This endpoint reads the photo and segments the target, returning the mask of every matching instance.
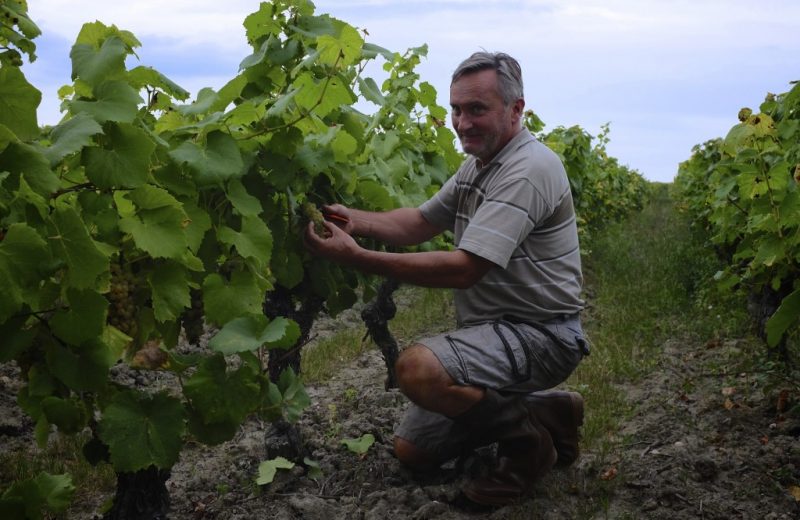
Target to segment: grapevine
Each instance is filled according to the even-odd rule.
[[[38,28],[28,19],[25,1],[4,2],[19,15],[3,23],[0,46],[13,47],[0,55],[0,87],[16,94],[7,101],[15,117],[0,116],[0,280],[5,292],[0,302],[0,331],[4,340],[0,362],[18,361],[25,384],[18,401],[37,424],[38,441],[45,444],[52,429],[66,434],[90,429],[93,447],[115,468],[120,488],[109,518],[120,516],[120,508],[145,492],[126,489],[149,479],[162,479],[187,442],[221,443],[232,438],[243,421],[254,415],[269,421],[296,420],[309,402],[295,371],[315,316],[324,310],[332,316],[373,295],[379,281],[308,255],[301,241],[308,218],[321,222],[316,204],[333,203],[374,210],[416,205],[428,199],[461,163],[453,132],[442,124],[447,111],[436,103],[436,92],[415,70],[428,51],[424,45],[399,54],[368,42],[356,27],[316,11],[307,0],[279,0],[263,4],[242,23],[253,52],[242,60],[238,74],[218,90],[204,88],[194,97],[161,73],[145,65],[127,67],[140,43],[129,31],[97,22],[84,24],[71,50],[73,83],[59,90],[64,119],[52,128],[40,129],[35,114],[42,94],[26,80],[20,65],[23,54],[33,61]],[[117,382],[111,375],[121,365],[164,372],[175,383],[170,392]],[[208,348],[188,355],[178,349],[182,331],[191,344],[208,332]],[[381,84],[362,74],[370,60],[383,60],[386,78]],[[165,508],[163,480],[154,487],[153,508]],[[622,171],[607,157],[592,175]],[[582,181],[574,178],[575,200],[587,200]],[[374,114],[366,115],[354,107],[361,100],[374,104]],[[68,495],[67,481],[52,487]],[[610,197],[621,187],[614,185],[600,197]]]
[[[756,304],[758,332],[788,360],[789,355],[788,340],[797,333],[800,317],[800,194],[798,188],[798,164],[800,160],[800,84],[796,83],[787,93],[767,95],[757,111],[747,108],[741,109],[737,116],[739,123],[734,125],[724,138],[713,139],[694,147],[691,157],[680,165],[674,188],[682,209],[691,215],[696,227],[706,234],[728,267],[718,273],[715,277],[724,289],[742,288]]]

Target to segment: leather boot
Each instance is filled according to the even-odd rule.
[[[465,427],[469,433],[468,444],[475,447],[499,442],[497,464],[487,475],[469,482],[463,490],[467,498],[479,504],[499,506],[512,502],[531,493],[536,482],[553,467],[557,457],[550,434],[529,411],[522,396],[503,395],[492,389],[487,389],[484,398],[463,414],[453,420]]]
[[[563,467],[571,465],[579,457],[579,429],[583,423],[584,409],[583,397],[579,394],[574,392],[557,391],[545,393],[533,394],[526,397],[526,403],[530,411],[548,431],[551,436],[558,455],[557,465]]]

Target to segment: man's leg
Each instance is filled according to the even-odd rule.
[[[579,453],[579,430],[583,423],[584,411],[584,405],[582,396],[576,392],[555,391],[551,392],[536,392],[526,396],[526,404],[531,412],[551,434],[558,455],[557,466],[568,466],[577,460]]]
[[[419,407],[448,417],[466,433],[466,443],[473,448],[499,441],[498,464],[487,476],[469,483],[464,490],[468,498],[480,504],[502,505],[526,495],[531,491],[533,484],[553,466],[556,456],[550,434],[529,412],[521,395],[503,395],[492,389],[456,383],[444,368],[436,355],[426,346],[414,345],[402,353],[396,365],[396,372],[401,391]],[[418,469],[432,467],[441,463],[436,454],[428,451],[405,439],[399,438],[395,442],[396,452],[400,461]]]

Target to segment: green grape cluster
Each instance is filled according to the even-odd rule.
[[[181,319],[187,340],[191,344],[198,344],[201,337],[204,332],[203,306],[202,293],[199,289],[191,289],[190,293],[191,299],[191,306],[183,312]]]
[[[317,235],[323,238],[329,238],[330,233],[324,225],[324,217],[321,211],[312,203],[307,201],[303,203],[301,208],[304,216],[314,224],[314,230]]]
[[[132,272],[127,268],[118,263],[112,263],[110,267],[111,274],[110,289],[107,297],[111,303],[108,315],[108,323],[131,337],[135,337],[138,331],[138,327],[136,319],[137,311],[134,295],[136,288],[136,281]]]

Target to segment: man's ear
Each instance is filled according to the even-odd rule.
[[[521,120],[524,110],[525,102],[523,98],[520,98],[512,103],[512,111],[515,122]]]

